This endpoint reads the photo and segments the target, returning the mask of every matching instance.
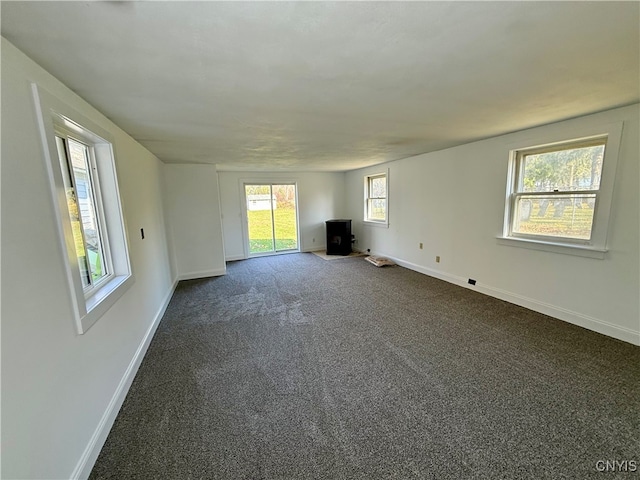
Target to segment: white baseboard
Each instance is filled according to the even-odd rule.
[[[299,250],[303,253],[308,253],[318,251],[326,251],[326,245],[314,245],[311,247],[309,247]]]
[[[311,247],[300,248],[300,252],[303,253],[307,253],[317,251],[326,250],[326,245],[315,245]],[[241,254],[237,255],[232,255],[225,257],[225,261],[228,262],[233,261],[244,260],[248,258]]]
[[[448,282],[466,288],[503,300],[558,319],[635,345],[640,345],[640,331],[636,331],[570,310],[491,286],[482,284],[470,285],[468,279],[425,267],[383,254],[401,266]]]
[[[623,327],[577,312],[506,291],[494,287],[475,284],[476,290],[487,295],[504,300],[567,322],[635,345],[640,345],[640,332]],[[467,286],[473,289],[472,285],[465,285]]]
[[[226,275],[226,267],[218,269],[202,271],[190,272],[182,274],[178,276],[178,280],[189,280],[194,279],[211,277],[220,276]]]
[[[72,474],[70,479],[87,479],[109,434],[111,428],[123,403],[136,374],[159,324],[174,293],[178,280],[175,280],[162,302],[153,320],[129,364],[112,397],[99,423]]]

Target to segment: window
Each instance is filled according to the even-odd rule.
[[[46,162],[52,190],[62,247],[67,260],[66,269],[77,329],[80,334],[85,333],[127,289],[133,281],[128,254],[125,229],[120,204],[112,143],[107,132],[44,90],[34,85],[33,91],[37,106]]]
[[[541,245],[565,247],[564,253],[599,252],[594,255],[586,253],[585,256],[603,257],[606,247],[606,237],[619,139],[621,127],[617,135],[604,134],[539,146],[514,150],[511,153],[510,175],[506,208],[504,238]]]
[[[67,204],[68,212],[73,234],[74,244],[81,281],[85,294],[98,287],[112,275],[110,256],[105,253],[109,251],[99,186],[99,182],[93,147],[75,139],[59,129],[56,133],[56,142]]]
[[[383,224],[388,224],[387,173],[381,173],[379,174],[371,175],[365,177],[365,205],[364,220],[367,222],[373,222]]]
[[[516,152],[516,183],[511,201],[512,216],[511,231],[512,235],[553,238],[557,240],[568,240],[585,243],[591,240],[595,207],[599,192],[606,138],[598,138],[593,140],[546,148]]]

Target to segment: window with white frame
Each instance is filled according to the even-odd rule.
[[[133,282],[130,265],[125,228],[121,209],[113,149],[110,134],[44,90],[34,85],[33,91],[37,106],[45,155],[56,211],[62,247],[67,260],[66,269],[77,330],[81,335],[106,312]]]
[[[388,192],[387,173],[380,173],[378,174],[365,176],[365,205],[364,220],[368,222],[373,222],[383,224],[387,224],[388,220]]]
[[[56,141],[69,217],[71,224],[78,267],[83,288],[85,295],[98,287],[112,276],[112,269],[104,213],[94,149],[90,142],[83,141],[59,127],[56,132]]]
[[[504,238],[522,241],[531,244],[541,244],[554,245],[587,251],[606,252],[606,239],[621,126],[613,134],[607,133],[511,151],[510,175],[506,208]],[[565,253],[576,253],[571,251],[565,249]]]

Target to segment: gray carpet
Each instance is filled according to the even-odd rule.
[[[598,473],[595,463],[601,460],[640,460],[640,348],[399,267],[376,268],[358,257],[330,263],[312,254],[291,254],[229,263],[226,277],[180,282],[92,473],[90,479],[489,479],[630,478],[637,473]]]

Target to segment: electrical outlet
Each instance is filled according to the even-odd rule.
[[[468,279],[468,283],[472,285],[476,285],[476,280],[474,279]]]
[[[423,249],[423,244],[421,241],[419,244],[419,248],[422,249]]]
[[[440,256],[437,256],[435,257],[436,263],[440,263]]]
[[[315,243],[316,239],[314,238],[313,237],[312,242]]]

